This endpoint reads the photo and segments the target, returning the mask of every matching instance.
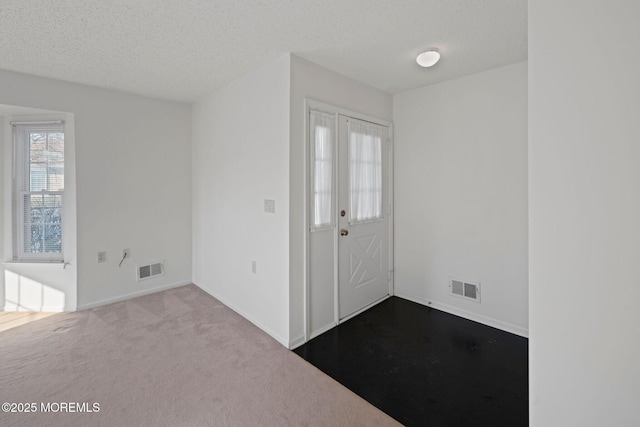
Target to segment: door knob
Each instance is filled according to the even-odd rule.
[[[340,235],[343,236],[347,236],[349,234],[348,230],[344,229],[341,229],[340,231]]]

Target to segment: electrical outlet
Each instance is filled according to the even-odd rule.
[[[257,264],[255,260],[252,260],[252,273],[255,274],[257,273]]]
[[[97,261],[98,263],[102,263],[106,262],[106,251],[99,251],[97,254]]]

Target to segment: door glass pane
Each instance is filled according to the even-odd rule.
[[[382,127],[354,120],[349,120],[349,186],[350,208],[350,223],[366,222],[382,218]]]

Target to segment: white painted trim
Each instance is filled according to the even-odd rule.
[[[305,335],[301,335],[297,337],[296,338],[289,341],[288,350],[292,350],[302,345],[306,342]]]
[[[312,333],[309,339],[312,339],[328,331],[337,326],[337,323],[333,322],[317,330]]]
[[[374,302],[355,312],[351,314],[340,320],[340,323],[343,323],[362,313],[375,306],[391,297],[391,295],[387,295],[382,298]]]
[[[304,143],[304,224],[305,228],[304,257],[305,262],[304,269],[304,322],[305,342],[319,335],[375,305],[394,295],[394,218],[395,214],[394,199],[394,132],[393,123],[389,121],[309,98],[304,98],[304,128],[305,132]],[[309,225],[310,189],[310,180],[308,176],[310,168],[309,147],[310,143],[309,114],[313,108],[327,113],[336,115],[336,124],[340,115],[369,122],[387,127],[390,146],[389,163],[389,203],[391,207],[391,215],[389,219],[389,266],[390,270],[389,295],[373,303],[341,320],[339,318],[338,258],[338,227],[334,226],[334,323],[315,331],[310,331],[310,301],[309,297],[310,275],[309,266],[311,261],[309,233],[311,233]],[[334,182],[339,183],[338,167],[334,167]],[[336,223],[337,225],[338,205],[337,199],[334,204]],[[336,127],[336,137],[335,146],[337,152],[338,129]]]
[[[391,212],[388,219],[389,223],[389,273],[390,277],[389,284],[389,295],[393,296],[395,292],[394,275],[395,270],[394,265],[394,255],[395,251],[394,238],[395,210],[394,202],[395,190],[394,181],[395,183],[394,174],[394,150],[395,145],[394,142],[394,130],[393,123],[389,123],[388,128],[388,134],[390,147],[389,150],[389,195],[389,204],[391,208]]]
[[[305,98],[306,107],[310,109],[316,109],[331,114],[338,114],[384,126],[388,127],[392,127],[392,122],[372,116],[360,113],[334,105],[325,103],[309,98]]]
[[[303,237],[303,248],[304,252],[303,257],[304,262],[303,267],[303,271],[304,283],[303,287],[304,303],[303,313],[304,343],[311,339],[310,322],[309,318],[310,308],[309,290],[310,278],[310,228],[309,219],[310,191],[309,187],[310,183],[309,175],[310,167],[310,155],[308,146],[310,142],[310,122],[309,118],[310,112],[310,107],[306,98],[304,100],[304,134],[303,155],[305,160],[303,164],[303,183],[304,193],[303,198],[304,202],[303,213],[303,225],[305,231]]]
[[[154,288],[141,290],[107,299],[91,302],[86,304],[78,305],[78,310],[85,310],[109,304],[123,301],[142,296],[151,294],[170,289],[192,284],[192,281],[185,281],[159,286]]]
[[[4,262],[0,265],[8,269],[12,267],[41,268],[56,268],[61,270],[71,263],[60,261],[44,261],[37,262],[39,261],[22,261],[24,262],[16,261],[10,261]]]
[[[527,338],[529,333],[528,329],[490,317],[478,314],[443,303],[436,301],[397,292],[396,292],[395,296],[426,306],[479,323]]]
[[[282,345],[287,348],[289,348],[289,340],[284,337],[282,337],[266,326],[262,322],[258,321],[251,315],[238,308],[234,305],[230,303],[225,299],[206,289],[194,282],[193,284],[211,296],[215,298],[223,304],[250,322],[277,341]]]
[[[339,114],[335,114],[334,161],[333,169],[334,171],[333,178],[335,183],[333,193],[334,214],[336,219],[333,237],[333,252],[334,302],[334,322],[337,326],[340,322],[340,305],[339,258],[339,211],[340,178],[340,135]]]
[[[21,312],[21,313],[25,312],[29,313],[48,312],[53,312],[57,313],[66,312],[71,312],[75,311],[71,307],[61,306],[43,306],[38,310],[31,310],[21,306],[14,303],[7,303],[2,310],[5,312]]]

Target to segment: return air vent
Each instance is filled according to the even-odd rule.
[[[480,303],[480,283],[475,283],[461,280],[453,278],[450,278],[450,282],[449,286],[451,290],[452,295],[475,301]]]
[[[164,268],[162,262],[157,262],[147,265],[137,266],[137,280],[139,281],[149,279],[155,277],[164,275]]]

